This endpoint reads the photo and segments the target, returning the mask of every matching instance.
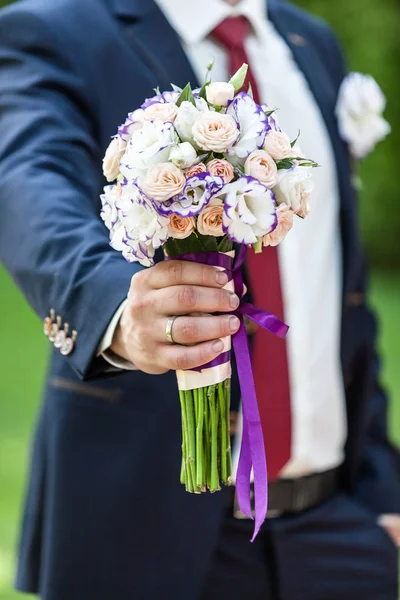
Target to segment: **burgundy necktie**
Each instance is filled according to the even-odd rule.
[[[253,350],[253,370],[264,437],[268,468],[269,480],[276,479],[280,471],[290,458],[291,448],[291,420],[289,379],[286,348],[285,342],[259,328],[255,335]],[[281,289],[277,247],[266,247],[261,254],[256,254],[251,250],[248,254],[247,264],[251,290],[256,305],[274,314],[283,320],[283,303]],[[251,26],[246,17],[233,17],[223,20],[212,32],[212,37],[224,47],[228,53],[230,73],[235,73],[244,62],[250,65],[244,87],[245,92],[251,84],[254,100],[260,104],[258,88],[253,75],[244,44],[246,37],[251,33]]]

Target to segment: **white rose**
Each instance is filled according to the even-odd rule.
[[[382,116],[386,103],[385,96],[373,77],[351,72],[344,80],[340,89],[336,108],[339,130],[342,137],[349,145],[350,151],[355,158],[363,158],[372,151],[376,144],[387,136],[391,130],[389,123]]]
[[[116,136],[111,142],[106,151],[103,161],[103,172],[108,182],[114,181],[118,176],[120,172],[120,161],[125,152],[126,148],[127,142],[120,137]]]
[[[193,139],[198,146],[204,150],[222,153],[233,146],[238,137],[239,132],[236,122],[232,116],[215,112],[204,112],[199,114],[194,123],[192,129]]]
[[[197,152],[189,142],[184,142],[173,147],[170,153],[169,158],[175,165],[181,169],[185,169],[190,167],[196,162],[197,158]]]
[[[193,125],[200,113],[200,111],[191,103],[187,101],[183,101],[178,110],[177,115],[174,124],[177,132],[182,141],[192,141],[192,131]]]
[[[228,102],[234,98],[235,92],[234,87],[232,84],[224,82],[213,82],[208,85],[206,89],[206,93],[207,101],[211,104],[218,106],[227,106]]]
[[[267,134],[265,138],[263,149],[275,160],[281,160],[288,157],[292,156],[292,149],[289,137],[284,132],[271,129]]]
[[[146,108],[144,110],[144,119],[149,120],[154,120],[158,119],[164,122],[171,121],[172,123],[175,119],[177,114],[178,108],[175,103],[169,102],[165,102],[163,103],[157,103],[151,104]]]
[[[309,198],[309,196],[313,188],[313,183],[311,180],[312,172],[310,167],[303,167],[298,166],[285,170],[284,169],[278,170],[278,181],[273,190],[276,196],[277,202],[279,204],[286,203],[294,212],[298,212],[304,204],[304,200]]]
[[[177,142],[177,137],[172,123],[168,122],[164,123],[160,120],[144,122],[143,127],[133,133],[129,142],[125,153],[121,160],[121,164],[120,169],[123,175],[129,180],[136,177],[138,170],[146,170],[155,164],[168,161],[170,150]]]

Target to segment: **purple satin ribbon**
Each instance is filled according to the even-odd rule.
[[[288,327],[274,315],[242,300],[237,310],[231,313],[239,317],[240,323],[239,329],[232,337],[233,348],[235,353],[242,398],[243,425],[242,440],[236,479],[236,490],[240,511],[250,518],[253,518],[251,509],[250,490],[250,477],[252,467],[254,475],[255,523],[252,541],[254,541],[266,517],[268,506],[268,476],[263,435],[256,394],[251,362],[249,345],[244,323],[244,315],[261,327],[283,339],[288,331]],[[234,291],[238,297],[242,298],[244,289],[242,275],[242,268],[247,252],[246,246],[241,246],[235,262],[231,256],[216,252],[205,252],[191,253],[167,258],[189,261],[223,268],[234,282]],[[230,351],[223,353],[212,361],[196,369],[196,371],[226,363],[230,358]]]

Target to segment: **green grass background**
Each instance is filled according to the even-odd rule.
[[[371,302],[378,311],[381,322],[380,348],[383,359],[383,380],[391,395],[390,426],[392,437],[400,444],[400,346],[398,340],[400,332],[400,256],[398,240],[400,233],[400,211],[398,207],[398,186],[397,149],[400,145],[400,115],[398,110],[400,79],[400,45],[398,41],[400,4],[395,0],[351,0],[297,0],[298,4],[322,16],[332,23],[343,42],[348,54],[351,69],[372,73],[382,86],[388,98],[387,116],[394,129],[392,136],[377,148],[376,152],[363,165],[362,174],[365,184],[360,200],[361,219],[364,239],[373,268],[372,273]],[[29,450],[30,435],[39,403],[45,373],[48,344],[42,333],[41,323],[33,313],[4,270],[0,268],[0,600],[15,600],[22,597],[11,590],[20,515]]]

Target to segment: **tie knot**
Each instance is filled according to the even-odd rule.
[[[238,48],[243,48],[245,39],[249,35],[251,28],[249,21],[245,16],[237,16],[233,17],[229,17],[223,20],[220,24],[215,27],[211,33],[215,40],[217,41],[227,49]]]

